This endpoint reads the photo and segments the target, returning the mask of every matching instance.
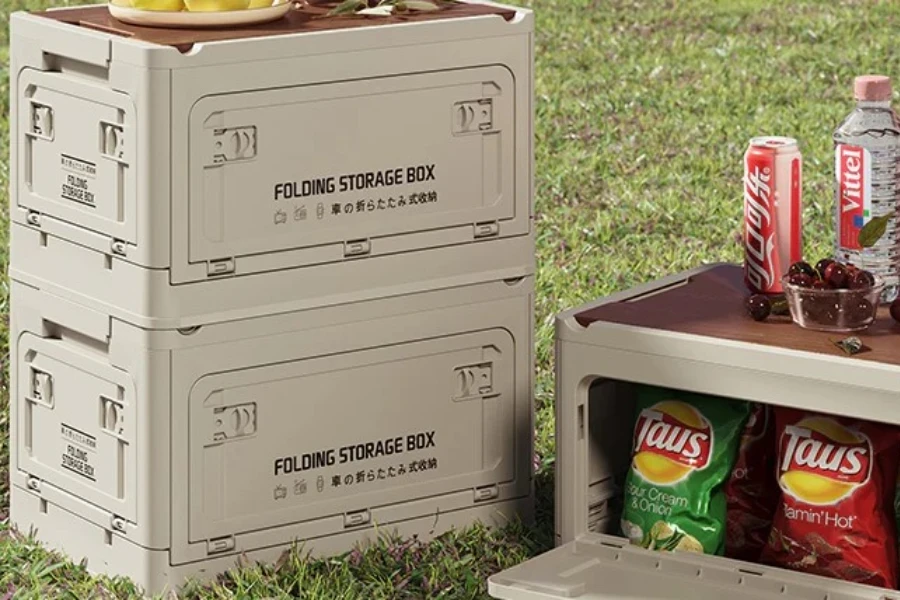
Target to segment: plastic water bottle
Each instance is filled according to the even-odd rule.
[[[898,218],[900,214],[900,118],[891,106],[892,86],[889,77],[874,75],[856,77],[854,84],[854,96],[858,104],[834,132],[835,158],[835,260],[865,269],[885,279],[886,284],[882,297],[882,302],[891,302],[897,297],[900,286],[900,232]],[[884,236],[871,248],[862,248],[858,241],[859,231],[871,218],[891,214]]]

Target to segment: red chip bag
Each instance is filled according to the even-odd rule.
[[[759,560],[762,551],[767,542],[779,494],[778,485],[773,475],[775,464],[775,426],[771,407],[761,404],[754,404],[742,436],[734,470],[725,488],[727,503],[727,532],[725,552],[726,557],[755,562]]]
[[[898,585],[897,536],[892,507],[900,447],[900,430],[892,426],[846,418],[814,414],[792,409],[774,408],[777,440],[777,460],[776,473],[781,492],[768,542],[762,554],[762,562],[829,577],[894,589]]]

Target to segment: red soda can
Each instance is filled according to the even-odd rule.
[[[744,158],[744,225],[743,230],[745,283],[752,292],[771,295],[782,293],[781,279],[793,263],[802,260],[802,210],[801,199],[802,159],[797,139],[783,137],[757,137],[752,139]]]

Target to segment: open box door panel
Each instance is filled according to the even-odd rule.
[[[700,554],[654,552],[628,545],[626,540],[598,534],[586,534],[578,539],[494,576],[489,579],[489,595],[504,600],[543,600],[576,598],[582,600],[776,600],[899,600],[900,593],[887,590]]]

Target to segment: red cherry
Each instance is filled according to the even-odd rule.
[[[857,269],[856,270],[850,271],[848,275],[846,284],[849,289],[864,290],[873,286],[875,282],[874,276],[870,272]]]
[[[821,278],[825,279],[825,271],[829,265],[830,265],[836,261],[831,259],[825,258],[816,263],[815,269]]]
[[[771,302],[767,296],[759,294],[755,294],[748,297],[745,301],[745,307],[750,316],[756,321],[763,321],[771,314]]]
[[[897,298],[891,303],[889,311],[891,316],[896,322],[900,322],[900,298]]]
[[[825,269],[824,276],[824,280],[828,283],[831,288],[838,289],[845,287],[847,278],[847,269],[842,263],[833,262]]]
[[[815,269],[807,263],[803,261],[799,261],[794,263],[789,267],[788,274],[792,275],[796,273],[808,275],[811,278],[816,278],[817,276]]]
[[[794,273],[788,276],[788,283],[794,286],[805,288],[811,287],[813,283],[813,278],[808,275],[804,273]]]

